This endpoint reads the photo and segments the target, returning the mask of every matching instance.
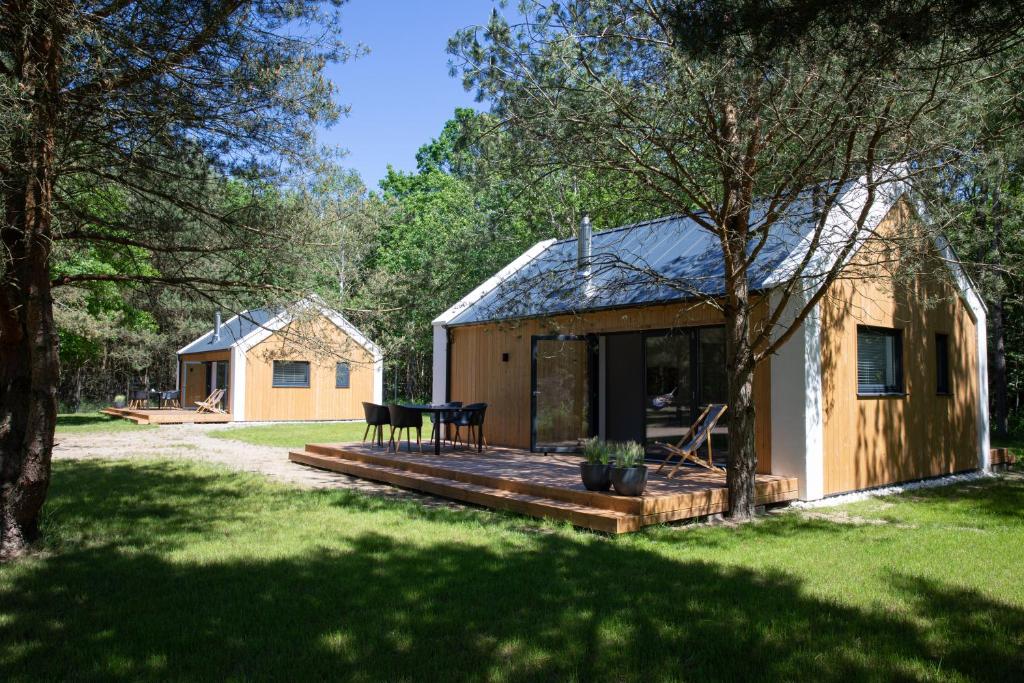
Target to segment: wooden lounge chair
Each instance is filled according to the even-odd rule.
[[[675,445],[657,442],[668,451],[668,455],[656,471],[659,471],[674,458],[678,457],[679,461],[668,474],[666,478],[672,478],[683,463],[689,460],[702,467],[721,473],[726,471],[713,463],[711,440],[711,431],[727,410],[727,406],[723,404],[709,404],[683,438]],[[699,448],[707,443],[707,460],[702,459],[698,454]]]
[[[225,392],[222,388],[214,390],[204,401],[194,402],[197,407],[196,413],[213,413],[226,414],[226,411],[220,408],[219,404]]]

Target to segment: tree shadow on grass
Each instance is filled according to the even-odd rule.
[[[57,424],[57,428],[68,427],[77,427],[107,424],[115,422],[120,422],[122,418],[115,417],[100,413],[69,413],[58,415]]]
[[[583,533],[496,538],[487,546],[421,538],[403,541],[383,533],[362,533],[333,544],[330,538],[300,554],[198,563],[172,560],[157,541],[183,530],[195,540],[217,534],[217,523],[238,514],[247,478],[187,476],[147,465],[88,469],[89,462],[60,487],[59,501],[76,524],[99,526],[118,516],[127,535],[115,542],[72,550],[18,567],[0,580],[0,680],[79,679],[209,679],[624,680],[814,680],[954,678],[1021,680],[1024,611],[981,595],[909,576],[892,577],[894,587],[907,595],[908,612],[859,609],[814,597],[792,575],[668,558],[632,544],[611,542]],[[167,498],[157,517],[134,508],[141,489],[145,505]],[[296,512],[281,500],[282,514]]]

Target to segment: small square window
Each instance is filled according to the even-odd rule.
[[[902,338],[900,330],[858,326],[857,331],[857,363],[858,395],[881,395],[902,394],[904,390],[902,359]]]
[[[306,361],[291,361],[275,360],[273,363],[273,375],[272,386],[283,388],[308,388],[310,377],[310,364]]]
[[[936,393],[942,395],[949,395],[951,392],[951,385],[949,355],[949,335],[940,333],[935,335],[936,345]]]
[[[336,364],[336,388],[350,388],[350,367],[348,362],[340,362]]]

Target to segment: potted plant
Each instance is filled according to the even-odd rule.
[[[618,494],[628,496],[639,496],[643,494],[646,486],[647,478],[647,468],[644,463],[645,453],[644,446],[636,442],[628,442],[618,445],[615,449],[615,464],[611,469],[611,482]]]
[[[113,404],[115,408],[124,408],[126,404],[126,396],[119,394],[114,397]]]
[[[610,471],[610,449],[607,443],[595,437],[584,441],[583,446],[583,455],[587,461],[580,463],[581,477],[585,488],[592,491],[607,491],[611,488]]]

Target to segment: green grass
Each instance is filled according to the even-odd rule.
[[[207,465],[150,460],[131,462],[57,461],[45,522],[47,544],[38,556],[0,567],[0,681],[259,679],[300,680],[794,680],[1020,680],[1024,670],[1024,588],[1019,580],[1024,531],[1024,478],[1019,475],[850,505],[813,516],[788,513],[738,528],[659,528],[615,538],[490,511],[449,509],[371,498],[354,492],[295,490]]]
[[[210,434],[217,438],[242,441],[249,444],[287,448],[297,448],[309,443],[326,443],[360,441],[366,428],[365,422],[321,423],[305,423],[299,422],[280,424],[242,427],[223,430]]]
[[[72,413],[58,414],[56,430],[57,434],[64,433],[127,431],[154,428],[158,425],[140,425],[131,421],[97,412],[83,412],[79,413]]]

